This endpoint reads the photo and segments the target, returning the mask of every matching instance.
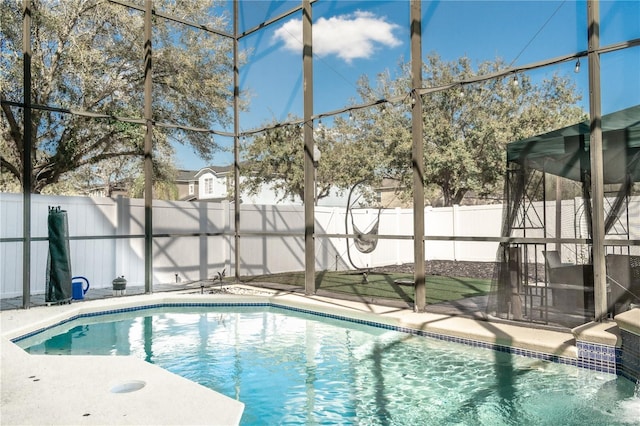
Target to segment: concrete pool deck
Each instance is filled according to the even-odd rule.
[[[202,424],[230,425],[239,423],[243,409],[243,404],[141,360],[131,357],[67,356],[29,355],[10,340],[60,322],[75,315],[149,305],[175,303],[271,303],[289,307],[413,329],[431,333],[507,346],[567,358],[578,358],[574,334],[567,332],[528,328],[510,324],[490,322],[430,313],[416,313],[409,309],[341,300],[325,297],[264,290],[264,296],[224,294],[197,294],[191,291],[132,296],[77,302],[70,304],[0,312],[2,365],[0,417],[2,424]],[[602,341],[616,343],[617,336],[611,330],[615,322],[586,329],[582,333],[596,333]],[[144,387],[135,391],[137,383],[144,383]]]

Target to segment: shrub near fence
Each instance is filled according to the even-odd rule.
[[[46,240],[48,206],[59,206],[68,212],[72,274],[88,277],[93,288],[109,288],[114,278],[123,275],[131,286],[144,284],[144,203],[142,199],[44,196],[33,194],[32,199],[31,293],[44,293],[48,245]],[[211,278],[225,268],[229,277],[234,271],[233,206],[229,203],[153,201],[153,283],[181,282]],[[304,207],[295,205],[260,205],[242,204],[240,215],[240,274],[252,275],[304,270]],[[425,208],[425,233],[432,237],[472,236],[479,237],[500,237],[502,205]],[[1,298],[22,295],[22,195],[2,193],[0,197],[0,259]],[[316,208],[316,270],[336,270],[351,269],[345,238],[324,238],[321,234],[345,234],[345,208],[320,206]],[[426,259],[494,262],[498,242],[439,241],[426,239]],[[369,254],[359,253],[351,243],[349,251],[354,264],[359,267],[373,267],[414,262],[412,238],[399,239],[380,239],[376,250]],[[379,234],[409,237],[413,234],[413,210],[396,208],[381,211]],[[360,229],[366,231],[376,219],[378,211],[374,209],[354,210],[354,221]],[[640,205],[640,200],[634,199],[634,210]],[[633,222],[631,227],[639,234],[637,223]],[[565,208],[566,214],[573,215],[572,209]]]

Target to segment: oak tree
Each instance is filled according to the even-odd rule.
[[[535,83],[527,74],[517,75],[517,81],[510,75],[464,85],[456,83],[505,70],[507,65],[501,60],[485,61],[474,67],[467,56],[447,63],[435,54],[431,54],[425,59],[423,67],[423,88],[450,87],[422,95],[424,151],[424,184],[427,189],[436,187],[439,193],[429,202],[449,206],[462,203],[464,198],[470,194],[482,198],[500,196],[506,164],[506,144],[582,121],[586,113],[576,104],[581,98],[572,80],[556,73]],[[385,113],[371,111],[364,118],[369,132],[362,136],[372,138],[371,143],[386,152],[386,160],[381,164],[387,176],[400,182],[406,198],[411,197],[412,179],[411,156],[412,144],[410,116],[405,108],[386,108]],[[409,64],[404,64],[398,78],[392,79],[389,73],[380,74],[375,88],[365,77],[359,81],[360,95],[364,100],[387,98],[402,93],[410,94]],[[411,97],[407,95],[406,103],[411,102]]]
[[[31,81],[32,124],[30,141],[24,140],[23,78],[21,1],[3,1],[0,19],[2,45],[0,61],[0,94],[2,101],[2,138],[0,142],[1,182],[22,182],[22,153],[30,148],[33,173],[31,192],[37,193],[75,172],[90,173],[102,163],[115,158],[126,159],[127,167],[140,175],[144,141],[144,11],[103,0],[68,0],[56,2],[31,0]],[[158,163],[172,163],[172,143],[186,144],[203,158],[208,159],[220,148],[209,133],[185,130],[184,127],[207,129],[228,125],[233,96],[232,87],[233,68],[232,39],[181,24],[154,15],[152,33],[153,119],[155,123],[169,123],[178,127],[153,127],[154,161]],[[216,1],[159,1],[154,2],[155,8],[186,21],[196,22],[208,28],[225,29],[230,21],[223,13],[215,13]]]

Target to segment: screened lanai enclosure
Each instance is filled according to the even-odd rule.
[[[191,289],[195,292],[228,291],[241,285],[264,286],[488,320],[525,322],[537,326],[570,327],[610,317],[638,305],[640,264],[640,3],[599,1],[498,2],[482,1],[272,1],[64,0],[4,1],[1,12],[2,48],[0,82],[2,108],[0,188],[0,298],[18,299],[21,309],[36,305],[45,291],[50,243],[46,226],[49,207],[66,212],[71,271],[91,283],[87,298],[125,278],[128,294]]]

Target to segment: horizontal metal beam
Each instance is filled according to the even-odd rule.
[[[197,29],[232,39],[235,37],[232,34],[219,30],[208,27],[204,25],[189,21],[187,21],[169,14],[164,13],[152,7],[152,14],[159,17]],[[108,0],[109,2],[140,11],[145,13],[145,8],[122,0]]]
[[[146,120],[142,118],[132,118],[112,115],[84,110],[58,107],[35,104],[31,104],[31,110],[41,110],[73,115],[90,118],[101,119],[105,119],[120,122],[124,122],[132,124],[146,125]],[[173,123],[159,122],[152,120],[153,125],[156,127],[177,129],[187,131],[215,134],[220,136],[233,137],[235,133],[223,131],[182,125]],[[24,103],[13,101],[1,100],[1,104],[20,108],[24,108]]]
[[[502,237],[456,236],[431,236],[427,235],[422,239],[426,241],[461,242],[491,242],[521,244],[543,244],[547,243],[570,244],[592,244],[592,239],[584,239],[564,238],[560,239],[552,238]],[[191,233],[161,233],[153,234],[154,238],[213,237],[228,236],[235,236],[233,232],[195,232]],[[237,233],[240,237],[297,237],[302,238],[306,235],[302,232],[254,232],[250,231]],[[143,239],[145,234],[133,234],[131,235],[99,236],[71,236],[67,238],[72,241],[93,240],[124,239]],[[640,246],[640,240],[624,240],[606,239],[603,246]],[[409,235],[367,235],[368,239],[383,240],[413,240],[415,236]],[[316,238],[361,238],[363,234],[349,234],[315,233]],[[0,243],[25,242],[23,237],[10,237],[8,238],[0,238]],[[30,241],[48,241],[49,237],[32,237]]]

